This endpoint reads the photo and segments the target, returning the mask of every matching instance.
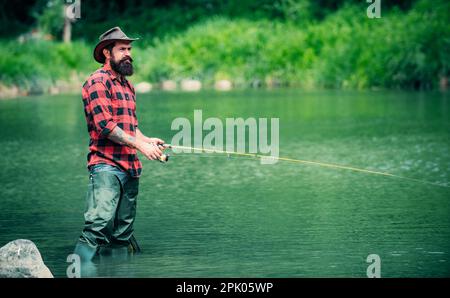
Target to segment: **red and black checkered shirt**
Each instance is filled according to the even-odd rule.
[[[91,75],[84,84],[82,90],[82,96],[87,124],[88,130],[90,136],[88,160],[88,167],[96,164],[103,163],[118,166],[129,173],[132,177],[139,177],[142,171],[142,165],[137,156],[136,150],[127,146],[116,143],[107,138],[107,135],[117,126],[131,136],[135,136],[138,123],[136,115],[136,111],[135,92],[133,86],[125,79],[121,80],[111,69],[109,65],[105,65]]]

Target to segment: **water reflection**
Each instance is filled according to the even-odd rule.
[[[108,277],[121,276],[118,268],[122,267],[127,264],[133,263],[135,259],[139,253],[130,252],[130,250],[126,247],[101,247],[91,261],[82,261],[80,266],[81,270],[81,277]]]

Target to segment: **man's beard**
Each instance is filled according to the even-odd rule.
[[[130,57],[128,57],[124,58],[117,63],[115,61],[114,57],[111,58],[114,58],[110,60],[110,64],[112,69],[119,74],[123,76],[131,76],[133,73],[133,64],[132,66],[133,59]],[[129,63],[127,62],[128,60],[129,62]]]

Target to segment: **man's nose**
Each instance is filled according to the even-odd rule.
[[[131,59],[131,51],[127,49],[126,49],[124,53],[125,58],[126,57],[130,57]]]

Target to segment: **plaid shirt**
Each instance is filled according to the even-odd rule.
[[[82,90],[82,96],[89,135],[90,135],[89,149],[90,151],[87,157],[88,163],[88,167],[100,163],[104,163],[119,167],[126,171],[133,177],[139,177],[142,171],[142,165],[137,156],[136,150],[127,146],[118,144],[108,139],[107,135],[117,126],[131,136],[135,136],[138,123],[136,116],[136,111],[135,92],[133,87],[126,79],[121,80],[111,69],[109,65],[105,65],[91,75],[84,84]]]

